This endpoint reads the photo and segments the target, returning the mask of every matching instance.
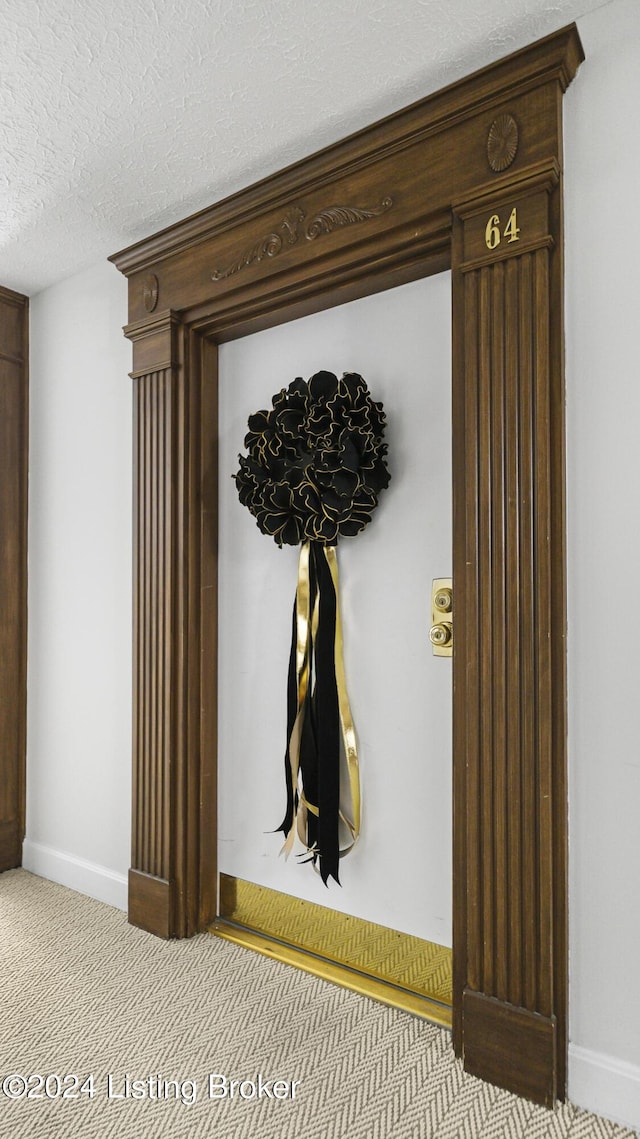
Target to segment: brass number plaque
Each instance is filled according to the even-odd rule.
[[[517,223],[517,207],[514,207],[511,211],[506,225],[501,233],[501,222],[500,215],[496,213],[491,216],[488,221],[485,230],[485,244],[489,250],[494,250],[505,238],[509,244],[519,240],[520,236],[520,229]]]
[[[483,263],[486,259],[495,260],[519,254],[521,248],[529,249],[546,240],[549,232],[548,193],[543,191],[511,198],[504,197],[493,205],[470,213],[464,220],[465,263],[471,268],[474,263]]]

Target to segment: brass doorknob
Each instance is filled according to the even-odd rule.
[[[442,587],[435,592],[433,602],[435,608],[439,611],[444,613],[452,611],[452,589],[447,587]]]
[[[432,626],[429,633],[430,640],[433,645],[439,647],[443,647],[449,644],[452,639],[452,626],[451,622],[440,622]]]

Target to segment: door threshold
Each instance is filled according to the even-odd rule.
[[[209,929],[212,934],[393,1007],[399,1008],[448,1029],[452,1025],[451,968],[451,950],[416,937],[226,875],[220,875],[220,915]]]

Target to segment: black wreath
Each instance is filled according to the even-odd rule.
[[[308,382],[299,377],[272,397],[272,410],[260,410],[248,419],[249,430],[244,439],[247,457],[239,456],[239,470],[234,476],[241,503],[254,515],[261,531],[272,536],[278,545],[296,545],[305,540],[335,546],[339,535],[355,535],[369,523],[380,491],[388,486],[390,477],[385,460],[387,445],[382,441],[386,422],[382,404],[372,400],[365,380],[357,373],[344,373],[341,379],[329,371],[318,371]]]

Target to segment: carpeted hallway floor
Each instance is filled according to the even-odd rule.
[[[163,942],[129,926],[123,913],[20,870],[0,875],[0,1139],[295,1139],[458,1139],[632,1139],[635,1133],[564,1104],[553,1114],[465,1075],[454,1059],[446,1031],[205,934],[186,942]]]

